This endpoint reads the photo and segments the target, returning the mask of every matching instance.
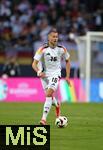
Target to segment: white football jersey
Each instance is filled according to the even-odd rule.
[[[62,46],[57,46],[54,48],[49,47],[48,45],[45,45],[41,47],[36,51],[35,57],[34,55],[34,59],[39,60],[37,61],[42,62],[40,63],[39,64],[40,69],[41,71],[43,67],[43,69],[46,74],[46,76],[50,76],[55,75],[61,76],[61,59],[64,58],[65,60],[69,60],[68,59],[70,56],[70,54],[68,53],[66,48]],[[40,64],[42,63],[42,65]]]

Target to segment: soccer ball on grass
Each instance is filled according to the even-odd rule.
[[[65,127],[68,125],[68,121],[67,117],[63,116],[58,116],[60,117],[56,118],[55,123],[56,126],[60,128]]]

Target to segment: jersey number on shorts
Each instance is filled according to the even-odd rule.
[[[52,82],[55,82],[55,84],[58,80],[58,78],[52,78]]]

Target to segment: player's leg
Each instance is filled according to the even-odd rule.
[[[55,106],[56,112],[56,117],[59,117],[60,115],[60,104],[54,96],[52,102],[53,106]]]
[[[54,92],[54,90],[50,88],[46,90],[46,100],[44,104],[43,113],[42,118],[40,122],[40,124],[45,125],[46,124],[46,120],[52,105],[52,99]]]
[[[48,79],[46,78],[42,78],[44,79],[41,79],[42,86],[44,90],[45,94],[46,94],[47,89],[48,85]],[[45,105],[46,101],[45,101],[43,109],[43,113],[42,118],[40,122],[40,124],[41,124],[45,125],[46,123],[45,116],[45,112],[44,111],[46,110],[44,110],[46,103]]]
[[[44,104],[43,113],[42,118],[40,122],[40,123],[45,125],[46,123],[46,121],[47,117],[52,105],[53,102],[56,108],[56,116],[57,118],[60,114],[60,105],[58,104],[56,99],[54,98],[53,97],[54,93],[56,90],[58,86],[59,78],[57,77],[50,77],[50,78],[43,80],[42,79],[42,84],[46,94],[46,100]]]
[[[59,82],[60,78],[60,77],[57,76],[59,75],[52,77],[51,83],[53,90],[54,88],[55,94],[56,94]],[[52,101],[53,106],[55,106],[56,110],[55,108],[56,112],[56,117],[59,117],[60,115],[60,105],[59,101],[54,97],[56,96],[53,96]]]

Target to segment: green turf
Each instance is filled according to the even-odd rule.
[[[62,114],[68,117],[69,123],[69,125],[65,128],[60,129],[58,128],[54,125],[55,117],[54,109],[53,107],[48,117],[48,122],[51,126],[50,125],[51,135],[50,140],[51,150],[103,150],[103,104],[95,104],[91,103],[93,104],[62,104]],[[33,103],[0,103],[0,124],[30,124],[28,125],[38,124],[39,121],[41,117],[43,104]]]

